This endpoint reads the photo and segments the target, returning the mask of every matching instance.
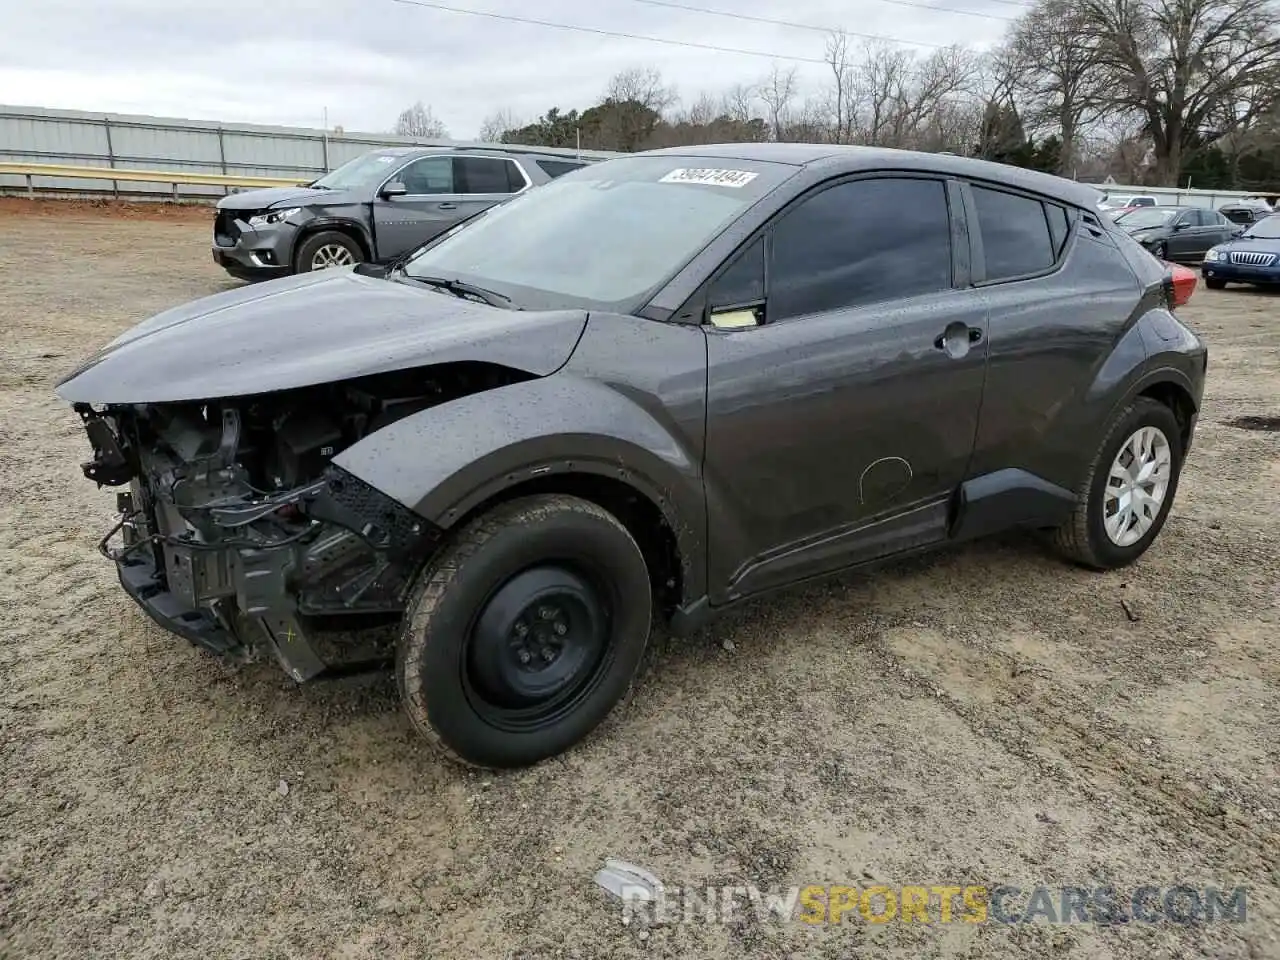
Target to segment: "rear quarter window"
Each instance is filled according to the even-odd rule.
[[[1060,247],[1055,242],[1045,204],[1037,199],[990,188],[973,186],[972,191],[976,206],[986,267],[986,279],[991,282],[1047,272],[1055,265]]]

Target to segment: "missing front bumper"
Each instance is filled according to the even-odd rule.
[[[225,546],[173,528],[176,504],[152,500],[135,481],[135,491],[117,495],[121,518],[99,547],[115,564],[123,588],[155,623],[217,656],[242,661],[269,654],[298,683],[326,674],[360,672],[386,660],[376,643],[370,648],[350,636],[361,632],[352,624],[371,617],[383,623],[398,620],[412,573],[437,542],[439,531],[425,520],[341,469],[332,466],[321,481],[256,502],[202,509],[228,539]],[[242,545],[244,530],[260,516],[283,506],[296,510],[314,524],[305,538],[251,547]],[[110,542],[119,532],[123,543],[113,549]],[[168,518],[157,525],[159,513]]]

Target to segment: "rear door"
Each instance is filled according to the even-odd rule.
[[[726,520],[712,529],[710,583],[717,602],[944,538],[948,499],[962,479],[970,456],[984,384],[986,309],[981,293],[967,287],[967,252],[957,194],[944,179],[877,175],[820,187],[788,206],[711,281],[708,296],[708,405],[705,471],[708,493]]]
[[[969,477],[1013,469],[1022,470],[1067,490],[1073,489],[1083,460],[1080,443],[1087,394],[1105,360],[1125,330],[1139,298],[1137,279],[1095,215],[995,184],[973,183],[967,189],[967,208],[974,211],[969,223],[976,223],[974,276],[989,306],[989,355],[986,386]]]

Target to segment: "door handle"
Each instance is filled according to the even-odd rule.
[[[935,348],[946,351],[954,357],[962,356],[967,353],[968,345],[980,343],[984,336],[984,331],[978,327],[973,327],[958,322],[948,325],[946,330],[934,340]]]
[[[438,204],[438,209],[449,210],[456,209],[457,204],[450,202],[442,202]]]

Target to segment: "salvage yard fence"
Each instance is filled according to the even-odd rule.
[[[306,183],[370,150],[390,146],[486,146],[473,141],[410,138],[314,128],[282,127],[0,105],[0,194],[110,196],[128,199],[161,199],[212,200],[234,190],[278,183]],[[597,159],[615,155],[607,152],[535,147],[541,153]],[[85,167],[86,177],[76,177],[74,167]],[[121,175],[107,180],[117,168]]]
[[[134,199],[212,200],[239,189],[309,182],[361,154],[385,146],[495,146],[471,141],[408,138],[374,133],[349,133],[341,130],[237,124],[148,116],[84,112],[0,104],[0,194],[106,196]],[[1133,186],[1108,183],[1092,185],[1111,196],[1154,194],[1159,204],[1181,204],[1214,208],[1247,195],[1243,192]],[[619,155],[611,152],[540,147],[527,148],[544,154],[601,159]],[[77,167],[85,168],[86,177],[75,177]]]

